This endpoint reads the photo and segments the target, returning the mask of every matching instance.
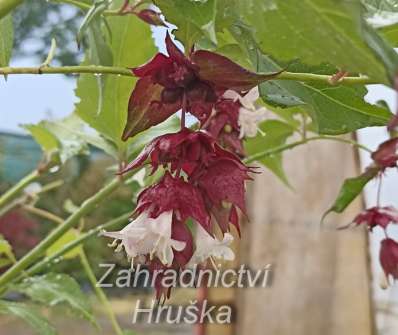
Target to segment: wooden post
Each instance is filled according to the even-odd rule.
[[[352,204],[344,215],[331,215],[327,221],[324,229],[320,230],[320,219],[323,213],[333,202],[344,179],[358,174],[357,163],[352,148],[336,142],[317,142],[301,147],[285,154],[285,164],[289,178],[296,191],[289,190],[267,170],[258,176],[250,188],[248,201],[250,222],[244,227],[240,263],[249,265],[253,269],[261,269],[269,263],[273,265],[273,280],[270,288],[247,288],[238,290],[237,305],[238,321],[236,334],[264,335],[350,335],[354,334],[369,335],[373,333],[373,325],[370,298],[370,281],[367,242],[367,233],[362,228],[336,231],[336,227],[349,223],[362,208],[361,200]]]

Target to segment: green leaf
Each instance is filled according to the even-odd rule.
[[[79,233],[76,229],[72,229],[68,231],[60,238],[46,250],[46,256],[49,257],[55,254],[59,251],[67,244],[74,241],[75,240],[79,237]],[[76,247],[72,249],[66,253],[61,256],[65,259],[70,259],[74,258],[79,255],[79,254],[81,250],[81,246],[76,246]]]
[[[334,135],[343,134],[362,128],[374,126],[383,126],[387,124],[393,115],[385,108],[375,105],[371,105],[364,101],[364,97],[368,91],[364,87],[332,86],[326,84],[312,83],[303,83],[301,88],[294,94],[299,96],[306,104],[307,109],[313,120],[317,128],[317,133]]]
[[[363,40],[361,34],[362,23],[361,12],[361,5],[359,1],[311,0],[298,1],[294,0],[250,0],[238,3],[241,15],[246,23],[253,27],[255,38],[263,52],[272,56],[281,61],[290,61],[298,58],[305,64],[316,65],[327,62],[341,69],[354,73],[365,74],[378,81],[388,83],[386,70]]]
[[[379,106],[369,104],[363,100],[367,92],[366,88],[362,86],[345,86],[341,85],[335,86],[314,82],[303,82],[276,80],[271,80],[260,84],[260,95],[265,102],[275,106],[287,107],[296,106],[303,110],[308,112],[314,121],[315,131],[321,134],[329,134],[334,135],[347,133],[361,128],[373,126],[382,126],[388,123],[392,116],[391,112],[384,108]],[[278,71],[282,69],[280,65],[268,57],[262,54],[257,48],[256,44],[252,39],[248,30],[238,26],[231,27],[231,31],[246,49],[251,58],[254,65],[258,72],[263,72]],[[311,68],[296,62],[294,70],[298,72],[309,72],[325,74],[331,73],[334,69],[326,65]]]
[[[217,9],[217,0],[155,0],[154,2],[161,10],[165,16],[167,21],[177,26],[176,36],[188,50],[202,35],[206,36],[212,43],[217,43],[215,25]]]
[[[49,324],[47,320],[38,313],[36,309],[25,304],[12,302],[1,300],[0,303],[0,314],[11,315],[15,316],[22,319],[26,322],[35,330],[37,334],[42,335],[53,335],[57,334],[56,330]]]
[[[365,172],[357,177],[346,179],[343,184],[337,197],[334,203],[329,210],[325,213],[323,217],[324,217],[331,212],[342,213],[355,198],[360,194],[367,183],[376,176],[379,171],[377,168],[368,168]]]
[[[12,16],[8,15],[0,20],[0,67],[4,67],[8,66],[11,57],[13,44],[13,27]]]
[[[102,150],[108,154],[116,158],[118,157],[118,152],[116,146],[111,142],[102,137],[96,132],[93,130],[87,131],[84,122],[75,114],[72,115],[63,120],[56,122],[45,121],[36,125],[31,125],[25,126],[31,133],[35,139],[42,147],[45,152],[50,152],[58,149],[62,150],[62,147],[59,146],[59,142],[56,136],[62,134],[62,138],[73,138],[80,142],[82,149],[82,153],[86,153],[85,143],[89,144]],[[56,126],[52,125],[56,123]]]
[[[124,151],[128,144],[121,141],[121,137],[127,118],[128,100],[136,80],[135,78],[124,77],[113,75],[109,75],[105,83],[103,94],[103,104],[101,112],[98,114],[98,99],[99,95],[97,82],[95,76],[91,75],[81,75],[75,92],[80,101],[76,106],[76,113],[93,128],[115,144],[120,152]],[[156,51],[149,26],[134,16],[129,14],[128,16],[109,18],[109,24],[112,34],[111,48],[113,55],[113,66],[134,67],[146,62],[154,55]],[[120,5],[119,1],[114,6]]]
[[[89,321],[96,326],[96,322],[92,313],[92,310],[87,298],[76,281],[71,277],[65,274],[48,273],[42,276],[29,277],[20,284],[13,286],[16,290],[29,296],[33,300],[45,304],[49,306],[53,306],[64,302],[73,312]]]
[[[0,234],[0,255],[3,254],[11,261],[16,263],[16,259],[12,250],[12,248],[8,241]]]
[[[295,129],[292,125],[276,120],[269,120],[262,122],[259,128],[263,134],[259,132],[257,136],[253,138],[248,138],[245,143],[245,147],[248,158],[253,155],[279,147],[284,144],[289,137],[293,135]],[[287,178],[283,169],[282,158],[282,153],[277,153],[279,154],[269,155],[257,160],[262,164],[268,168],[288,186],[290,186]]]
[[[82,122],[79,118],[72,114],[72,115],[58,121],[42,121],[35,125],[24,125],[24,128],[28,130],[34,138],[41,146],[44,152],[49,155],[56,154],[62,164],[64,163],[70,158],[76,155],[88,153],[88,148],[85,141],[80,137],[76,135],[75,131],[82,131],[84,126]]]

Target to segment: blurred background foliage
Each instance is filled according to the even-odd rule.
[[[83,57],[83,53],[78,50],[76,42],[76,36],[83,13],[79,10],[72,6],[48,2],[45,6],[43,4],[44,0],[34,0],[25,2],[15,10],[13,15],[14,19],[14,34],[15,42],[13,52],[14,58],[28,57],[30,58],[35,57],[40,62],[46,58],[52,37],[57,40],[57,51],[54,60],[54,64],[59,65],[76,65],[80,63]]]

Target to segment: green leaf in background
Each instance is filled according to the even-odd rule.
[[[298,58],[304,63],[311,65],[316,65],[327,62],[341,69],[354,73],[365,74],[378,81],[388,83],[386,70],[363,40],[361,34],[361,5],[359,1],[311,0],[298,1],[294,0],[248,0],[240,2],[240,12],[245,22],[253,27],[256,41],[263,52],[272,56],[281,61],[290,61]]]
[[[79,118],[72,114],[72,115],[61,120],[57,121],[42,121],[35,125],[24,125],[24,128],[28,130],[36,141],[39,143],[45,153],[49,155],[56,153],[61,163],[65,163],[70,158],[76,155],[88,153],[88,148],[86,142],[74,132],[76,131],[82,131],[84,127],[83,123]]]
[[[398,45],[398,8],[396,0],[362,0],[366,10],[365,14],[367,22],[373,27],[377,29],[380,34],[389,42],[396,48]]]
[[[0,314],[16,316],[16,317],[20,318],[30,325],[31,328],[34,329],[37,334],[42,335],[56,335],[57,333],[55,329],[48,322],[45,318],[40,315],[36,309],[32,307],[22,303],[18,303],[0,300]]]
[[[80,288],[79,284],[71,277],[65,274],[49,273],[41,276],[30,277],[26,279],[20,284],[14,286],[13,288],[22,293],[27,295],[34,301],[45,304],[49,306],[53,306],[64,302],[71,310],[79,316],[89,321],[94,325],[97,325],[87,298]]]
[[[12,248],[8,241],[0,234],[0,255],[4,255],[12,262],[16,262],[16,259],[12,250]]]
[[[93,128],[110,140],[118,147],[119,152],[123,152],[128,145],[120,140],[127,118],[127,109],[129,97],[136,81],[135,78],[124,77],[113,75],[109,75],[105,83],[103,94],[103,106],[101,112],[98,114],[98,97],[99,95],[97,82],[95,76],[91,75],[81,75],[75,93],[80,98],[80,102],[76,104],[76,113]],[[113,66],[134,67],[142,64],[148,61],[156,52],[149,25],[132,15],[128,15],[109,18],[109,24],[112,34],[111,48],[113,55]],[[115,7],[120,6],[121,2],[119,1],[115,3]]]
[[[111,0],[94,0],[92,5],[91,7],[87,12],[79,28],[76,38],[78,45],[80,45],[83,39],[83,38],[90,28],[95,21],[101,19],[101,15],[102,15],[104,11],[108,9],[110,4],[111,4]]]
[[[245,143],[245,147],[248,157],[258,153],[276,148],[286,143],[287,139],[292,136],[296,129],[289,124],[278,120],[268,120],[261,123],[259,128],[263,134],[259,132],[256,137],[247,139]],[[266,156],[257,161],[268,168],[288,186],[290,187],[288,180],[283,169],[282,160],[282,153],[278,153],[278,154]]]
[[[67,244],[74,241],[75,240],[79,237],[79,233],[76,229],[72,229],[68,231],[60,238],[46,250],[46,256],[49,257],[55,254],[59,251]],[[81,246],[77,246],[63,255],[62,257],[65,259],[70,259],[74,258],[79,255],[79,254],[81,250]]]
[[[166,20],[178,27],[175,35],[180,42],[189,50],[194,43],[203,35],[207,37],[212,43],[217,43],[215,25],[217,9],[217,0],[155,0],[154,2],[160,9],[165,16]]]
[[[379,171],[377,168],[368,168],[365,172],[357,177],[346,179],[343,184],[337,197],[334,203],[328,211],[324,214],[323,218],[328,214],[332,212],[341,213],[345,210],[348,206],[362,191],[368,182],[376,176]]]
[[[383,63],[389,74],[391,82],[394,82],[396,75],[398,71],[398,54],[384,38],[377,33],[375,29],[367,25],[364,25],[362,31],[363,36],[365,40],[368,45],[374,52]]]
[[[11,57],[13,44],[13,24],[11,15],[8,15],[0,20],[0,67],[4,67],[8,66]]]
[[[82,148],[82,154],[86,153],[86,148],[85,144],[89,144],[102,150],[106,153],[115,158],[118,158],[118,152],[116,146],[111,142],[102,137],[96,131],[87,131],[85,123],[75,114],[71,114],[70,116],[62,120],[56,121],[45,121],[36,125],[31,125],[25,126],[31,133],[34,138],[42,147],[45,152],[49,152],[58,150],[62,150],[62,146],[60,147],[57,137],[60,137],[61,143],[63,138],[74,139],[79,142]]]

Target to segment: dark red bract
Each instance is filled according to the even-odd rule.
[[[161,122],[182,108],[196,116],[203,124],[211,114],[213,106],[226,89],[242,92],[249,90],[263,81],[271,79],[280,73],[262,74],[257,74],[249,71],[225,57],[209,51],[200,50],[192,52],[189,57],[185,56],[176,46],[167,33],[166,40],[166,48],[169,56],[159,53],[149,62],[142,66],[132,69],[133,73],[140,78],[130,97],[128,112],[128,118],[122,138],[126,140],[137,133]]]
[[[208,118],[203,126],[203,129],[207,130],[213,137],[217,139],[218,143],[225,148],[241,157],[244,156],[244,152],[242,140],[239,138],[240,130],[238,123],[240,104],[238,101],[233,101],[228,99],[220,98],[218,102],[215,105],[211,116]]]
[[[201,192],[195,187],[189,183],[185,182],[181,177],[173,177],[170,173],[166,172],[165,176],[156,184],[143,190],[138,196],[136,212],[141,213],[146,210],[149,211],[149,216],[155,218],[164,212],[173,211],[178,221],[185,221],[189,218],[191,218],[198,222],[204,229],[211,233],[211,224],[210,217],[207,212]]]
[[[210,164],[197,172],[192,179],[200,189],[204,196],[206,205],[208,209],[213,215],[224,233],[229,230],[229,221],[239,230],[236,208],[237,207],[244,213],[246,213],[245,200],[245,181],[251,179],[248,174],[251,170],[239,161],[226,157],[222,158],[214,159]]]
[[[371,232],[375,226],[379,226],[384,229],[391,223],[398,224],[398,212],[395,208],[391,206],[385,207],[373,207],[361,213],[355,218],[353,222],[357,225],[366,224]]]
[[[387,168],[391,167],[395,167],[397,166],[398,156],[398,138],[393,138],[381,144],[376,151],[372,153],[372,158],[378,165],[384,169]]]
[[[225,158],[239,163],[240,161],[238,157],[223,149],[216,143],[216,140],[207,133],[202,131],[193,131],[185,128],[178,132],[160,136],[156,138],[144,148],[144,150],[138,155],[136,159],[127,165],[120,173],[125,173],[143,165],[149,157],[153,172],[161,165],[165,166],[169,165],[171,172],[183,170],[189,176],[203,166],[207,166],[217,158]]]
[[[387,279],[390,274],[394,279],[398,279],[398,243],[390,238],[386,238],[381,242],[380,257],[380,262],[385,273],[387,277]]]

